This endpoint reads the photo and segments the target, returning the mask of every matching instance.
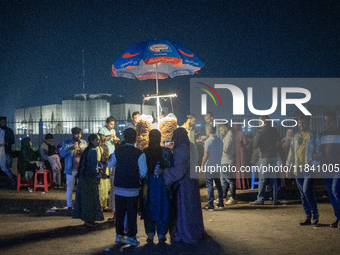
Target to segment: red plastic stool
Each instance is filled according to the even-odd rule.
[[[48,192],[48,187],[53,187],[52,184],[52,174],[51,170],[39,170],[35,172],[34,183],[34,187],[33,191],[35,192],[37,187],[38,188],[44,188],[44,191],[47,192]],[[43,184],[38,185],[38,176],[39,174],[43,174]],[[49,181],[48,179],[49,176]]]
[[[27,181],[22,183],[21,181],[21,177],[20,173],[18,173],[17,178],[17,192],[21,191],[20,190],[20,187],[31,187],[29,188],[33,189],[33,178],[31,178],[31,179]]]

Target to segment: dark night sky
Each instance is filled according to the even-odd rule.
[[[155,80],[142,81],[111,77],[111,64],[120,53],[133,43],[151,38],[164,38],[180,42],[198,55],[206,66],[195,77],[340,77],[340,4],[337,0],[311,1],[282,0],[278,1],[247,1],[243,0],[231,1],[176,1],[172,0],[154,1],[94,1],[0,0],[0,66],[1,100],[0,115],[6,115],[10,118],[14,118],[14,109],[47,104],[60,104],[64,96],[82,92],[82,50],[85,51],[86,93],[106,93],[121,94],[128,97],[127,102],[142,103],[142,94],[155,93]],[[176,92],[179,96],[175,103],[175,113],[182,119],[189,110],[188,96],[190,76],[161,80],[159,84],[161,92]]]

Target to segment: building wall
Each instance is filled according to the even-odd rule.
[[[52,105],[48,105],[32,107],[29,107],[25,109],[17,109],[15,112],[15,122],[16,120],[15,129],[15,133],[18,134],[25,132],[29,134],[39,134],[39,126],[38,121],[42,118],[43,121],[49,121],[47,122],[61,120],[62,116],[62,106],[57,104]],[[45,126],[43,127],[45,128],[44,133],[47,133],[51,131],[50,128],[54,128],[54,122],[53,125]]]
[[[86,103],[88,106],[88,118],[104,119],[108,117],[108,115],[107,115],[109,103],[105,100],[101,99],[96,99],[94,100],[90,100],[86,101]]]
[[[154,119],[156,116],[156,105],[144,105],[144,109],[141,104],[127,104],[123,103],[110,105],[110,98],[111,94],[77,94],[71,99],[62,100],[62,104],[47,105],[43,106],[31,107],[24,109],[17,109],[15,112],[15,124],[16,134],[39,134],[39,132],[57,134],[70,134],[72,127],[78,126],[83,129],[83,133],[96,133],[101,126],[105,125],[105,121],[108,116],[114,116],[118,123],[125,127],[126,122],[131,120],[132,113],[136,111],[152,116]],[[163,111],[167,114],[168,112],[168,108],[164,106]],[[40,132],[39,129],[39,121],[42,114],[42,123],[40,123]],[[121,102],[123,100],[119,97]]]
[[[52,104],[54,105],[47,105],[41,106],[31,107],[20,109],[15,110],[15,119],[24,120],[24,119],[29,120],[29,119],[38,120],[42,117],[43,120],[50,120],[52,117],[52,112],[53,114],[53,118],[56,119],[61,119],[62,117],[62,105],[56,104]]]
[[[64,120],[85,119],[97,119],[106,118],[108,115],[110,104],[107,100],[103,99],[93,99],[89,100],[63,100],[62,103],[62,117]]]
[[[87,112],[85,101],[86,100],[63,100],[62,103],[62,116],[63,120],[81,119],[85,117],[84,113]]]

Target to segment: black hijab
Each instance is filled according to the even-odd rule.
[[[180,127],[173,132],[172,142],[173,140],[174,144],[174,149],[180,145],[183,144],[187,144],[185,145],[190,146],[190,140],[189,140],[187,131],[184,128]]]
[[[145,153],[146,157],[147,164],[148,170],[148,174],[153,174],[154,169],[158,160],[160,163],[161,167],[165,167],[163,166],[162,153],[162,148],[160,144],[161,142],[161,132],[156,129],[154,129],[150,131],[149,136],[149,146],[142,151]]]

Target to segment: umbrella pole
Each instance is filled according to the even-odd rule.
[[[159,108],[160,103],[159,101],[159,97],[157,97],[157,126],[159,131],[159,110],[160,106]],[[158,63],[156,63],[156,93],[158,96]]]
[[[158,96],[158,63],[156,63],[156,93]]]

